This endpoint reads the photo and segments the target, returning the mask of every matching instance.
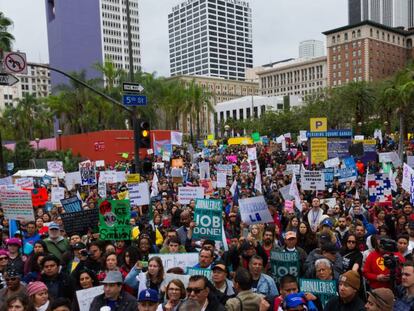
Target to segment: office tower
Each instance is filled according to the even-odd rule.
[[[413,0],[349,0],[348,4],[349,24],[351,25],[367,20],[373,21],[391,27],[402,27],[407,28],[413,26]]]
[[[181,75],[202,75],[237,80],[244,80],[246,68],[251,68],[253,63],[252,40],[252,12],[248,1],[230,0],[188,0],[174,7],[168,16],[169,32],[170,72],[172,76]]]
[[[46,0],[46,11],[50,66],[69,72],[86,70],[86,78],[102,77],[101,73],[93,68],[94,64],[104,62],[107,58],[111,59],[117,69],[129,70],[128,42],[126,10],[125,0],[72,0],[68,1]],[[139,33],[138,0],[129,0],[131,24],[133,58],[135,71],[140,68],[140,40]],[[51,77],[52,87],[68,81],[60,75],[52,72]]]
[[[299,58],[312,57],[317,57],[324,56],[325,54],[324,45],[322,41],[316,40],[308,40],[300,42],[299,49]]]

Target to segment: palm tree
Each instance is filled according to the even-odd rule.
[[[11,20],[5,16],[3,12],[0,12],[0,53],[3,51],[10,51],[12,48],[12,43],[15,39],[13,35],[8,32],[8,28],[12,26],[12,24],[13,24]]]

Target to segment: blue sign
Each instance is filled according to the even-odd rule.
[[[323,132],[311,132],[307,131],[306,135],[308,138],[321,137],[352,137],[353,135],[352,129],[343,129],[341,130],[330,130]]]
[[[345,165],[346,168],[355,168],[356,170],[356,166],[354,158],[352,156],[350,157],[345,158],[342,160]]]
[[[344,138],[329,138],[328,141],[328,157],[329,159],[337,157],[341,159],[349,156],[349,150],[348,152],[349,147],[351,144],[351,138],[348,139]]]
[[[333,183],[334,177],[334,168],[324,168],[323,171],[325,178],[325,186],[327,187],[331,187]]]
[[[348,167],[340,169],[335,169],[335,177],[338,177],[338,181],[341,183],[344,183],[349,181],[353,181],[357,179],[357,172],[356,168],[351,167]]]
[[[147,104],[147,97],[143,95],[123,95],[123,104],[126,106],[146,106]]]

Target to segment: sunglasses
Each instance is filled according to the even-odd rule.
[[[348,240],[347,243],[357,244],[356,243],[356,241],[352,240]]]
[[[0,257],[0,260],[7,260],[9,258],[7,257]]]
[[[198,294],[203,290],[206,288],[199,289],[201,288],[192,288],[188,287],[186,290],[188,294],[192,293],[193,292],[196,294]]]

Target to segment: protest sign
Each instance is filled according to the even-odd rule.
[[[349,150],[349,148],[352,142],[350,138],[330,137],[328,139],[328,157],[329,159],[334,158],[342,158],[347,157],[350,155]]]
[[[190,276],[196,275],[200,275],[204,276],[209,280],[211,280],[212,272],[212,270],[210,269],[197,268],[187,267],[187,269],[186,274]]]
[[[230,156],[226,156],[226,160],[231,163],[237,163],[237,155],[228,155]]]
[[[299,279],[299,286],[302,292],[308,292],[313,294],[318,297],[321,303],[323,308],[324,308],[328,301],[333,297],[338,296],[337,289],[336,281],[332,280],[333,281],[327,281],[315,279]]]
[[[263,196],[258,196],[244,199],[239,199],[239,203],[241,218],[243,222],[249,225],[253,224],[262,223],[272,223],[274,222]]]
[[[160,259],[162,260],[165,271],[168,271],[169,269],[178,267],[185,271],[187,270],[187,267],[192,267],[196,265],[198,263],[199,259],[199,254],[195,252],[190,252],[192,253],[186,253],[164,254],[151,254],[149,255],[149,259],[156,256],[161,258]]]
[[[338,167],[340,163],[340,161],[338,157],[324,161],[324,164],[325,168]]]
[[[182,168],[171,168],[171,176],[173,180],[173,182],[177,183],[181,183],[183,180],[183,172]]]
[[[15,180],[15,185],[16,187],[25,188],[34,188],[34,181],[33,177],[25,177],[23,178],[19,178]]]
[[[233,165],[231,164],[218,164],[216,167],[217,173],[224,173],[228,176],[232,176]]]
[[[195,209],[194,220],[197,225],[193,230],[193,238],[198,239],[209,239],[217,241],[222,241],[222,212],[223,212],[221,200],[201,199],[196,199],[196,204]]]
[[[126,178],[127,183],[139,183],[140,181],[140,174],[128,174],[127,173]]]
[[[123,183],[121,182],[126,182],[126,173],[123,171],[116,171],[116,181],[114,182]]]
[[[74,212],[78,212],[82,210],[82,203],[77,196],[75,196],[65,199],[61,199],[60,201],[62,205],[62,206],[66,213]]]
[[[97,183],[96,176],[96,172],[95,165],[90,161],[88,160],[83,162],[79,163],[79,171],[81,180],[81,184],[82,186],[89,185],[94,185]]]
[[[149,187],[147,182],[141,182],[143,183],[129,184],[128,183],[128,188],[130,201],[131,205],[137,206],[148,205],[150,201]]]
[[[289,194],[290,187],[290,183],[289,185],[279,188],[279,192],[280,192],[284,200],[293,200],[294,198],[293,196]]]
[[[183,133],[175,131],[172,131],[171,134],[171,145],[176,145],[180,146],[182,145],[182,141]]]
[[[32,199],[32,203],[33,207],[37,207],[45,205],[48,200],[48,193],[46,188],[42,187],[43,188],[35,188],[31,190]]]
[[[325,204],[329,206],[328,207],[332,209],[333,208],[335,207],[336,203],[336,199],[334,198],[327,198],[325,199],[321,199],[320,202],[321,204]]]
[[[407,156],[407,164],[412,168],[414,168],[414,156]]]
[[[62,213],[61,216],[63,223],[65,231],[69,236],[73,233],[81,234],[86,234],[89,229],[95,229],[98,225],[98,208],[93,208],[95,209],[82,210],[78,212],[67,213]]]
[[[200,179],[206,179],[210,178],[210,169],[209,162],[200,162],[199,165],[199,169]]]
[[[345,166],[345,167],[350,168],[356,168],[356,164],[354,159],[351,155],[350,157],[345,157],[347,158],[342,159],[342,161]]]
[[[323,171],[316,171],[302,170],[301,173],[301,184],[302,190],[325,190],[325,178]]]
[[[105,167],[105,161],[103,160],[97,160],[96,162],[95,160],[95,165],[97,168],[100,167]]]
[[[63,162],[61,161],[47,161],[47,168],[49,172],[58,173],[62,173],[64,171],[63,168]]]
[[[257,160],[257,152],[255,147],[251,148],[249,148],[247,149],[248,157],[249,160],[253,161]]]
[[[227,184],[227,177],[225,173],[217,173],[217,188],[225,188]]]
[[[182,168],[184,165],[183,159],[181,158],[177,158],[179,159],[172,159],[171,162],[171,167],[176,168]]]
[[[367,175],[368,193],[369,200],[371,205],[388,206],[392,206],[392,194],[391,183],[389,179],[389,174],[373,174],[371,175]]]
[[[271,251],[270,258],[271,266],[273,275],[278,283],[283,276],[289,274],[298,277],[300,269],[299,256],[297,251],[290,252],[282,251]]]
[[[199,183],[204,189],[204,194],[206,197],[212,195],[214,191],[213,185],[211,179],[200,179]]]
[[[405,191],[410,192],[411,182],[412,177],[414,177],[414,169],[412,168],[408,165],[404,163],[403,168],[403,174],[402,187]]]
[[[331,187],[333,183],[335,171],[334,168],[325,168],[321,171],[323,171],[325,180],[325,186],[327,187]]]
[[[179,187],[178,190],[178,202],[181,204],[189,204],[191,200],[194,200],[198,198],[204,198],[204,188],[202,187]]]
[[[335,176],[338,177],[338,181],[341,183],[344,183],[350,181],[355,181],[357,178],[357,170],[353,167],[344,167],[346,168],[339,169],[335,169]]]
[[[51,190],[51,202],[55,204],[60,204],[62,199],[64,199],[65,195],[65,188],[61,187],[52,187]]]
[[[117,183],[117,171],[111,170],[113,171],[103,171],[99,172],[99,182],[104,182],[108,184],[112,184]]]
[[[379,162],[384,163],[391,163],[395,166],[393,167],[398,167],[402,164],[400,159],[398,155],[395,151],[390,152],[378,153],[379,158]]]
[[[76,291],[76,294],[78,302],[79,307],[79,311],[89,311],[92,302],[95,297],[104,293],[104,285],[99,285],[101,286],[97,286],[81,290]]]
[[[34,211],[32,205],[31,192],[18,190],[0,190],[0,196],[1,206],[4,212],[5,218],[10,220],[29,221],[34,221]]]
[[[297,164],[287,164],[286,167],[286,171],[292,173],[290,174],[300,175],[301,167],[301,165]]]
[[[81,172],[78,171],[74,172],[66,173],[65,178],[65,183],[68,190],[72,190],[76,184],[81,184],[81,178],[80,173]]]
[[[273,168],[269,167],[267,167],[266,169],[265,167],[265,172],[266,176],[271,176],[273,173]]]
[[[130,204],[129,200],[99,200],[99,231],[101,240],[130,240],[131,235],[130,216]]]
[[[106,198],[107,194],[107,186],[105,182],[98,182],[98,195],[102,198]]]
[[[13,180],[11,176],[7,176],[9,177],[1,178],[0,179],[0,185],[8,185],[13,184]]]
[[[169,162],[171,157],[171,153],[167,151],[164,151],[162,155],[162,161]]]
[[[294,211],[294,202],[290,200],[285,200],[285,203],[284,208],[287,213],[293,213]]]

